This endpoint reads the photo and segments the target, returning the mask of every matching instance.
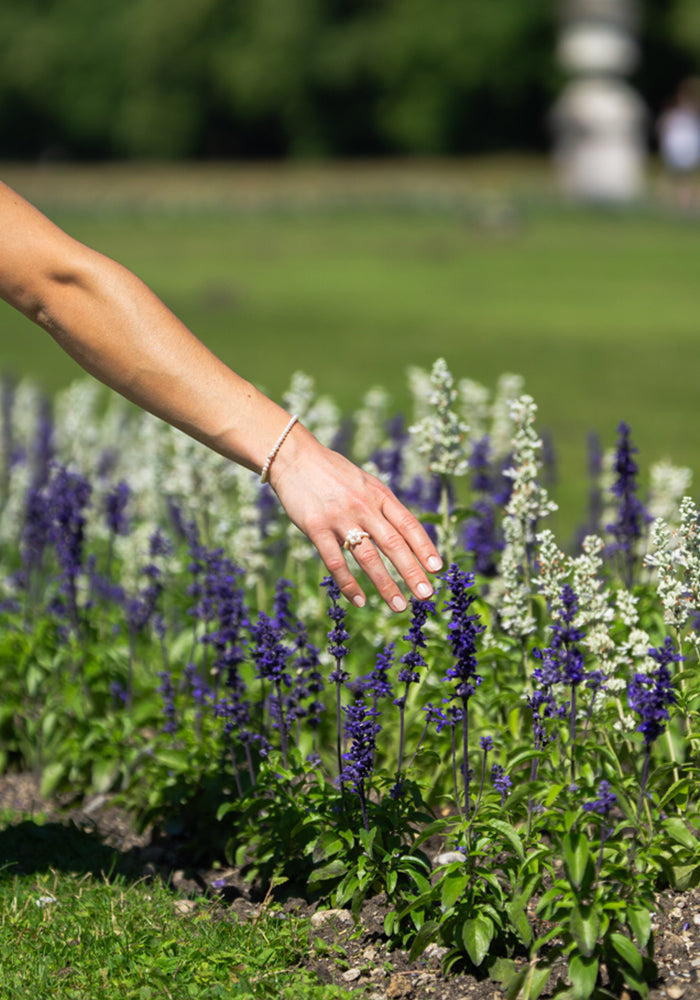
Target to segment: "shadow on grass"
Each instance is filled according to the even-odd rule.
[[[26,819],[0,830],[0,877],[12,876],[54,871],[111,878],[121,876],[131,880],[137,880],[144,877],[142,854],[136,847],[124,852],[104,844],[99,832],[81,828],[71,821],[66,823],[54,822],[39,823],[33,820]]]

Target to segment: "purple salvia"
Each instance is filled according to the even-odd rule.
[[[423,629],[429,616],[435,614],[435,602],[428,600],[421,600],[411,597],[412,614],[408,633],[402,637],[412,646],[400,659],[401,668],[398,674],[398,682],[404,685],[402,694],[393,702],[399,708],[400,720],[399,745],[396,782],[393,792],[395,798],[401,793],[403,757],[405,736],[405,708],[410,686],[420,680],[418,668],[427,665],[421,651],[426,648],[426,641]]]
[[[84,538],[86,523],[85,511],[90,501],[91,487],[87,479],[77,472],[73,472],[63,466],[58,466],[48,486],[48,502],[51,521],[50,540],[54,546],[62,574],[61,591],[66,599],[68,616],[77,630],[80,626],[80,619],[77,596],[77,581],[83,571],[84,549]]]
[[[326,589],[331,605],[326,614],[334,621],[333,627],[327,634],[329,642],[328,651],[335,661],[335,666],[328,679],[336,685],[336,751],[338,774],[342,774],[341,702],[341,695],[342,687],[350,675],[344,670],[343,661],[348,652],[348,648],[345,644],[349,639],[349,634],[345,627],[345,610],[339,603],[341,595],[340,589],[331,576],[325,576],[320,585]],[[343,786],[341,779],[341,791]]]
[[[256,622],[250,628],[252,640],[251,653],[258,674],[262,681],[269,681],[274,691],[269,700],[272,714],[280,734],[282,755],[285,768],[287,761],[287,721],[284,714],[283,686],[287,688],[291,687],[291,677],[288,671],[288,662],[291,650],[283,641],[280,631],[269,616],[261,611]]]
[[[501,796],[501,806],[503,806],[509,791],[512,786],[512,781],[500,764],[494,764],[491,769],[491,781],[494,788]]]
[[[125,481],[121,479],[107,494],[105,500],[105,521],[110,533],[116,536],[124,536],[129,534],[129,521],[125,513],[131,494],[131,489]]]
[[[474,585],[474,575],[461,570],[454,562],[443,576],[449,594],[443,609],[451,614],[448,625],[448,639],[455,662],[447,671],[447,678],[454,683],[453,693],[448,697],[448,701],[459,700],[461,711],[463,752],[462,771],[466,817],[469,818],[468,713],[469,700],[482,680],[477,672],[476,639],[486,629],[479,621],[479,615],[469,613],[476,596],[468,591]]]
[[[369,832],[369,825],[366,806],[366,783],[373,772],[377,733],[382,729],[376,722],[377,712],[361,697],[344,708],[345,718],[345,735],[350,747],[343,755],[344,764],[339,775],[339,781],[342,786],[347,783],[352,791],[356,792],[359,797],[364,826]]]
[[[633,456],[637,451],[630,441],[630,428],[623,420],[618,427],[618,440],[614,463],[615,481],[610,490],[618,500],[617,520],[607,526],[607,531],[616,539],[611,550],[621,555],[623,566],[623,577],[628,588],[633,584],[635,566],[637,561],[637,545],[650,518],[646,508],[636,495],[638,487],[637,478],[638,468]]]

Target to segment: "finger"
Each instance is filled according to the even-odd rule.
[[[366,602],[365,594],[349,568],[340,544],[334,534],[328,532],[312,540],[316,547],[323,561],[342,594],[357,607],[363,607]]]
[[[443,566],[443,561],[429,536],[420,522],[396,497],[389,495],[385,499],[381,509],[385,517],[407,544],[423,566],[428,572],[435,573],[440,571]]]
[[[393,611],[401,612],[407,609],[407,603],[396,582],[392,577],[368,534],[365,534],[362,540],[351,546],[352,555],[360,567],[366,574],[382,598]],[[433,592],[426,580],[427,589],[426,596]]]

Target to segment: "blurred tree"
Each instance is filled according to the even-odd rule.
[[[0,156],[314,156],[394,153],[443,154],[545,146],[544,119],[558,89],[559,73],[553,61],[557,0],[320,0],[98,0],[1,0],[0,15]],[[697,0],[642,0],[645,11],[645,51],[650,53],[639,72],[642,93],[662,94],[674,65],[686,72],[700,56],[700,16]]]

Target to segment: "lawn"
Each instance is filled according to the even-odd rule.
[[[652,203],[621,211],[584,209],[561,204],[549,188],[545,164],[486,161],[443,165],[261,168],[207,167],[5,168],[0,175],[36,202],[72,234],[122,261],[146,280],[195,331],[232,366],[279,398],[295,369],[305,370],[350,413],[370,385],[385,384],[400,409],[407,403],[405,368],[445,356],[456,377],[468,376],[491,387],[502,371],[519,372],[539,406],[540,427],[550,430],[560,459],[565,528],[578,519],[586,500],[586,434],[595,429],[610,446],[621,418],[631,424],[643,467],[662,456],[700,470],[700,444],[692,432],[700,345],[696,329],[700,303],[696,258],[700,243],[700,220],[682,219]],[[1,367],[21,374],[33,372],[52,390],[72,379],[76,367],[5,305],[0,310]]]

